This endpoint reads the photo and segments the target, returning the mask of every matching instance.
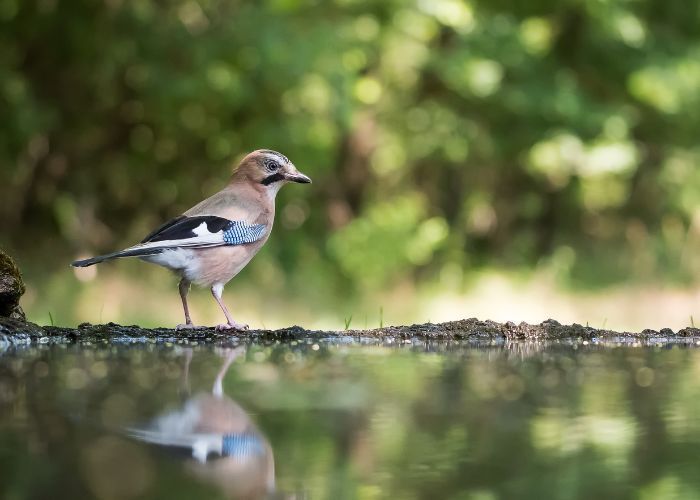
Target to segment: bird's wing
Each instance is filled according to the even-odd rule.
[[[178,434],[164,433],[158,430],[144,429],[132,427],[123,429],[123,434],[136,440],[159,446],[182,449],[201,462],[205,463],[209,454],[212,453],[222,454],[222,435],[212,434]]]
[[[179,248],[190,248],[190,249],[241,245],[255,242],[265,237],[266,225],[262,224],[251,224],[238,220],[231,220],[221,217],[209,215],[202,216],[181,216],[168,222],[146,237],[141,243],[114,253],[74,262],[73,266],[84,267],[115,258],[138,256],[142,257],[159,254],[165,250]]]
[[[223,436],[222,445],[222,455],[227,456],[234,457],[245,460],[255,456],[260,456],[265,454],[267,450],[267,446],[266,442],[262,436],[256,433],[248,432],[242,433],[231,433]]]
[[[262,224],[249,224],[243,221],[231,220],[221,217],[210,215],[203,216],[181,216],[165,224],[145,238],[137,247],[165,248],[176,247],[197,248],[228,245],[239,245],[256,242],[264,236],[266,226]]]
[[[151,241],[151,239],[163,232],[169,229],[178,223],[187,218],[185,215],[181,215],[168,221],[163,224],[154,230],[145,237],[140,243],[145,243]]]
[[[169,433],[146,428],[129,427],[122,430],[123,434],[136,440],[159,446],[186,449],[196,458],[204,463],[210,453],[215,453],[221,456],[234,458],[240,461],[245,461],[265,455],[268,449],[266,441],[259,435],[252,433],[232,433],[228,434],[196,433]]]

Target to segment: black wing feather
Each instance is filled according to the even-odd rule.
[[[164,224],[146,237],[141,243],[145,243],[169,240],[175,240],[191,238],[196,236],[193,230],[198,227],[203,223],[206,223],[209,232],[214,233],[226,229],[232,222],[228,219],[216,216],[199,216],[189,217],[182,215]]]
[[[171,227],[186,218],[186,215],[181,215],[175,218],[174,218],[163,224],[154,230],[145,237],[141,242],[142,243],[150,242],[152,238],[161,232]]]

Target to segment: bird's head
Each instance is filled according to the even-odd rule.
[[[234,179],[240,178],[261,186],[267,188],[275,192],[284,184],[288,182],[305,183],[311,183],[311,179],[297,170],[293,163],[285,156],[275,151],[269,150],[257,150],[245,156],[233,173]]]

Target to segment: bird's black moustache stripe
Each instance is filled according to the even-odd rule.
[[[285,180],[285,176],[282,174],[278,172],[267,177],[262,180],[261,183],[262,184],[266,186],[278,181]]]

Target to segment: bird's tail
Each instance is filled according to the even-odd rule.
[[[191,447],[194,440],[177,434],[167,433],[158,430],[144,429],[133,427],[126,427],[121,431],[127,436],[140,441],[163,446]]]
[[[132,247],[119,251],[86,259],[74,261],[71,265],[74,267],[86,267],[106,261],[118,258],[138,256],[142,256],[155,255],[162,252],[163,248],[134,248]]]
[[[216,233],[209,233],[186,238],[152,241],[144,242],[120,251],[73,262],[71,266],[78,267],[87,267],[101,262],[118,258],[138,256],[137,257],[156,255],[166,250],[180,248],[206,248],[218,246],[222,246],[228,244],[226,239],[222,230]],[[258,240],[264,226],[262,225],[257,225],[252,227],[258,231],[257,235]],[[240,241],[238,244],[257,241],[255,239],[248,241]]]

